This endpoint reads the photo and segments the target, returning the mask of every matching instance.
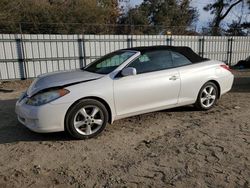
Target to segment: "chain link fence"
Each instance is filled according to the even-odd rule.
[[[110,52],[120,49],[139,46],[165,45],[182,46],[188,46],[201,56],[212,59],[220,60],[232,65],[243,59],[247,58],[250,54],[250,36],[206,36],[198,34],[191,29],[187,33],[179,34],[173,33],[174,30],[169,28],[162,29],[154,28],[155,31],[150,34],[150,31],[141,34],[133,33],[130,26],[128,31],[122,31],[126,34],[111,32],[118,29],[114,26],[102,31],[99,27],[95,27],[94,25],[88,26],[88,34],[85,33],[84,26],[79,26],[79,34],[69,34],[68,31],[64,34],[58,34],[52,30],[56,26],[44,27],[45,33],[41,32],[41,27],[34,28],[34,33],[43,33],[41,34],[26,34],[24,25],[20,24],[16,32],[20,34],[0,34],[0,80],[19,79],[33,78],[45,73],[64,70],[70,70],[80,68],[85,66],[96,59]],[[63,25],[61,29],[59,33],[63,33]],[[93,35],[90,31],[90,28],[93,28]],[[50,27],[52,32],[48,32]],[[95,33],[100,29],[100,33]],[[1,32],[4,33],[2,28]]]
[[[18,33],[23,34],[100,34],[109,34],[118,35],[122,34],[131,35],[164,35],[168,34],[177,35],[210,35],[210,31],[214,28],[208,27],[210,28],[198,27],[197,25],[189,26],[177,26],[155,25],[142,25],[120,24],[98,24],[92,23],[94,24],[72,23],[37,23],[23,22],[19,23],[15,22],[6,22],[0,21],[0,33],[5,34],[7,33],[14,34]],[[218,28],[223,35],[232,36],[250,36],[250,28],[235,27],[228,30],[222,28]]]

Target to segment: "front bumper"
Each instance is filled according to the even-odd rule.
[[[33,106],[25,104],[25,99],[24,99],[20,101],[17,101],[15,111],[17,115],[18,119],[18,121],[24,125],[31,130],[35,132],[41,133],[56,132],[64,131],[64,120],[68,107],[69,109],[69,104],[51,104],[49,103],[44,105],[38,106]]]

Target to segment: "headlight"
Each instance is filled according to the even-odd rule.
[[[19,102],[23,100],[27,95],[26,92],[23,92],[20,96],[18,100]]]
[[[55,100],[69,93],[69,91],[65,89],[56,89],[58,90],[45,91],[47,92],[39,93],[37,94],[28,99],[26,103],[27,104],[35,106],[39,106],[50,102]]]

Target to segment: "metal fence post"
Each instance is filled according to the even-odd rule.
[[[133,46],[133,40],[132,35],[130,39],[128,35],[127,42],[127,48],[132,48]]]
[[[205,40],[204,36],[201,38],[199,38],[199,52],[198,52],[201,57],[204,57],[204,46]]]
[[[78,35],[78,39],[77,42],[78,40],[78,45],[79,59],[79,67],[82,68],[83,66],[83,45],[82,47],[83,41],[81,37],[80,39]]]
[[[20,76],[22,80],[28,79],[27,78],[27,72],[25,60],[25,54],[24,52],[23,37],[21,23],[19,23],[20,35],[21,37],[20,38],[16,38],[16,44],[17,50],[18,60],[19,66]]]
[[[169,37],[169,35],[167,35],[166,43],[168,46],[172,46],[172,36]]]
[[[82,38],[83,36],[82,40],[83,52],[84,67],[85,66],[87,65],[86,57],[86,53],[85,42],[85,38],[83,34]]]
[[[231,68],[231,62],[232,64],[231,60],[232,62],[232,52],[233,38],[228,38],[227,54],[227,63]]]
[[[230,64],[228,65],[232,66],[232,57],[233,49],[232,51],[233,45],[233,38],[231,38],[231,40],[230,45],[231,43],[230,48],[230,58],[229,62]]]
[[[198,51],[199,56],[202,56],[202,47],[201,49],[202,42],[202,38],[199,38],[198,43],[199,53]]]

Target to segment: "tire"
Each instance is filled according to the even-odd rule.
[[[216,103],[218,99],[218,93],[219,95],[218,88],[213,82],[207,82],[207,83],[203,85],[199,92],[195,105],[196,108],[200,110],[208,110],[212,108]]]
[[[100,102],[96,100],[92,99],[83,99],[75,104],[72,108],[71,107],[66,115],[65,122],[65,130],[72,136],[77,139],[87,139],[95,137],[99,135],[105,128],[108,121],[108,112],[104,105]]]

